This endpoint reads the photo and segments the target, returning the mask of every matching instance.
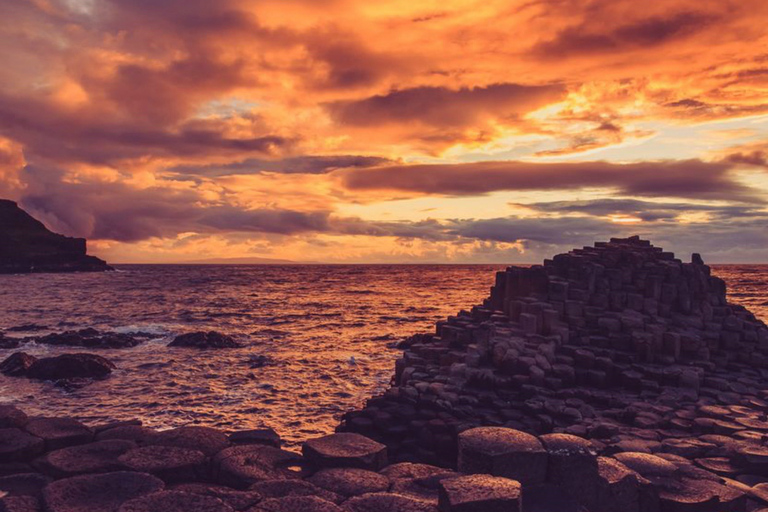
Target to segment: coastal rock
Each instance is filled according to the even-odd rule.
[[[116,366],[107,359],[93,354],[81,353],[63,354],[58,356],[39,359],[31,364],[26,372],[26,377],[42,380],[87,379],[102,379],[109,375]]]
[[[4,428],[0,430],[0,463],[27,461],[43,452],[45,445],[44,440],[39,437],[30,434],[18,428]]]
[[[216,348],[239,348],[242,346],[231,337],[215,331],[197,332],[188,333],[176,336],[172,342],[167,346],[172,347],[188,347],[201,349]]]
[[[303,462],[302,458],[297,454],[268,446],[256,445],[244,445],[228,448],[221,451],[214,457],[212,462],[214,477],[219,483],[239,489],[244,489],[258,482],[268,480],[300,478],[300,466]]]
[[[35,418],[28,422],[25,428],[27,432],[43,440],[47,451],[56,450],[70,446],[89,443],[94,439],[94,430],[71,418]]]
[[[207,460],[205,454],[198,450],[168,446],[157,445],[135,448],[127,451],[119,457],[118,461],[127,468],[134,471],[152,474],[162,479],[167,483],[202,480],[207,477]]]
[[[335,504],[315,496],[287,496],[289,497],[267,499],[261,502],[247,512],[347,512]]]
[[[90,473],[106,473],[122,470],[126,467],[117,459],[122,455],[136,446],[134,442],[123,440],[107,440],[59,449],[49,453],[35,464],[44,472],[58,478]]]
[[[91,348],[128,348],[136,346],[143,341],[127,334],[112,332],[107,332],[103,333],[91,328],[76,331],[68,331],[61,333],[52,333],[35,339],[36,342],[48,345],[59,346],[73,346]]]
[[[323,468],[334,467],[349,467],[373,470],[375,471],[383,468],[387,463],[386,446],[360,435],[352,433],[339,433],[307,441],[303,445],[302,450],[306,459],[315,466]]]
[[[264,429],[258,429],[234,432],[228,435],[230,443],[234,445],[257,444],[272,446],[279,449],[282,443],[279,433],[269,427]]]
[[[32,496],[38,499],[42,497],[42,490],[51,482],[50,478],[38,473],[26,473],[10,476],[0,477],[0,494],[5,493],[6,496]]]
[[[251,490],[247,491],[235,490],[225,486],[207,483],[185,483],[174,486],[171,490],[173,490],[214,497],[221,500],[237,511],[243,511],[248,509],[262,500],[263,496],[259,493]]]
[[[317,486],[333,493],[347,497],[358,496],[363,494],[379,492],[386,492],[390,486],[390,480],[385,476],[375,472],[357,468],[328,468],[320,471],[311,476],[308,481]]]
[[[38,359],[24,352],[18,352],[10,355],[0,364],[0,373],[10,376],[25,376],[31,367]]]
[[[43,500],[47,512],[116,512],[123,503],[136,498],[161,491],[164,486],[163,482],[157,478],[148,474],[123,471],[96,475],[87,475],[68,478],[51,483],[43,490]]]
[[[526,433],[507,428],[487,427],[469,429],[459,435],[459,450],[458,467],[459,471],[467,473],[484,473],[496,476],[500,476],[519,481],[525,485],[536,485],[544,482],[546,478],[548,456],[541,443],[536,437]]]
[[[344,508],[352,512],[390,512],[394,511],[401,512],[438,512],[437,506],[410,497],[392,493],[373,493],[352,498],[344,503]]]
[[[22,428],[29,420],[27,414],[13,405],[0,405],[0,428]]]
[[[86,272],[112,270],[104,261],[86,254],[86,240],[81,238],[70,238],[49,231],[43,224],[32,217],[12,201],[0,199],[0,273],[59,272]]]
[[[197,450],[210,457],[220,452],[229,446],[229,442],[226,435],[215,428],[196,426],[188,426],[159,432],[144,441],[149,444],[159,445]]]
[[[338,494],[319,487],[307,480],[289,479],[280,479],[276,480],[267,480],[256,483],[249,487],[249,491],[257,493],[264,498],[281,498],[291,496],[315,496],[327,501],[339,504],[345,499]]]
[[[522,493],[520,483],[506,478],[494,477],[486,475],[469,475],[460,477],[448,479],[441,482],[439,498],[439,507],[442,512],[522,512]]]
[[[164,491],[136,498],[122,504],[117,512],[234,512],[234,509],[220,499],[212,496],[176,491]]]

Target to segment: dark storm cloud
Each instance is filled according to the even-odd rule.
[[[392,160],[383,157],[356,155],[315,156],[308,155],[275,160],[251,159],[228,164],[199,166],[178,166],[168,169],[169,172],[185,176],[203,176],[210,177],[259,173],[265,171],[286,174],[325,174],[338,169],[349,168],[369,168],[394,163]]]
[[[387,166],[378,168],[338,171],[345,185],[352,190],[392,190],[426,194],[475,195],[497,191],[552,190],[600,187],[617,189],[621,194],[651,197],[674,197],[759,202],[757,191],[737,182],[730,174],[732,164],[721,162],[705,162],[697,160],[617,164],[604,162],[548,163],[533,163],[514,161],[498,161],[455,164],[407,165]]]
[[[690,36],[706,29],[717,21],[719,17],[701,12],[690,12],[686,11],[673,14],[666,17],[655,16],[612,27],[603,25],[600,30],[595,30],[593,20],[586,20],[579,24],[563,29],[553,38],[536,45],[533,50],[534,54],[554,59],[583,54],[604,53],[647,48]]]
[[[456,90],[445,87],[419,87],[392,91],[386,94],[369,97],[361,100],[336,102],[326,105],[330,112],[341,123],[358,126],[373,126],[383,123],[404,123],[416,121],[435,126],[458,127],[469,125],[485,116],[492,115],[497,117],[514,116],[533,110],[558,99],[564,95],[565,87],[556,84],[544,85],[524,85],[509,83],[499,83],[486,86],[466,87]]]

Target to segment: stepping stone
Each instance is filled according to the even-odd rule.
[[[459,436],[458,470],[463,473],[474,474],[478,473],[504,477],[519,481],[523,485],[536,485],[544,482],[547,474],[547,453],[539,440],[532,435],[513,429],[498,427],[480,427],[464,431]]]
[[[17,428],[5,428],[0,430],[0,462],[4,463],[30,460],[44,451],[45,445],[44,440]]]
[[[522,497],[521,486],[519,482],[506,478],[475,474],[443,480],[440,485],[439,498],[439,507],[442,512],[522,512]]]
[[[639,512],[640,495],[638,479],[639,475],[615,459],[608,457],[598,457],[598,469],[600,480],[600,484],[598,492],[598,504],[594,509],[603,512]]]
[[[335,504],[315,496],[291,496],[282,498],[272,498],[264,500],[247,512],[346,512],[346,510],[341,508]]]
[[[731,477],[740,473],[740,468],[734,465],[728,457],[709,457],[707,458],[701,458],[695,459],[695,463],[706,470],[718,475]]]
[[[386,446],[361,435],[353,433],[337,433],[305,442],[302,449],[305,458],[313,465],[324,468],[335,467],[352,467],[377,471],[386,466],[387,462]]]
[[[356,468],[329,468],[318,472],[311,476],[308,481],[319,487],[340,495],[348,497],[357,496],[368,493],[383,492],[389,490],[390,482],[389,478],[383,475],[367,470]]]
[[[43,494],[46,512],[116,512],[123,503],[132,499],[145,495],[157,492],[163,489],[164,483],[159,479],[149,474],[123,471],[96,475],[85,475],[73,477],[53,482],[44,489]]]
[[[186,483],[174,486],[171,490],[173,490],[215,497],[221,500],[237,511],[242,511],[248,509],[262,500],[263,496],[259,493],[255,491],[243,491],[237,490],[224,486],[206,483]]]
[[[716,493],[707,483],[706,481],[702,482],[691,480],[687,480],[679,482],[667,482],[659,491],[659,502],[661,509],[666,512],[684,512],[688,511],[703,512],[716,512],[720,510],[719,505],[719,499]]]
[[[279,449],[282,443],[279,433],[270,428],[265,429],[260,429],[234,432],[229,435],[229,440],[232,445],[257,444],[272,446]]]
[[[38,498],[42,498],[42,490],[52,481],[47,477],[39,473],[28,473],[9,476],[0,477],[0,494],[5,494],[9,496],[31,496]]]
[[[118,460],[127,468],[133,471],[153,474],[168,483],[175,482],[200,480],[207,476],[206,456],[200,451],[170,446],[151,445],[132,449],[121,455]]]
[[[96,435],[96,440],[105,440],[118,439],[134,441],[138,444],[147,444],[151,442],[158,433],[150,428],[138,425],[124,425],[99,431]]]
[[[229,442],[226,435],[220,431],[209,427],[189,426],[159,432],[146,441],[148,444],[168,446],[197,450],[202,452],[209,457],[214,455],[223,450],[229,446]]]
[[[40,502],[36,497],[30,496],[6,496],[1,498],[0,499],[0,509],[4,512],[40,512],[41,510]]]
[[[234,509],[221,500],[215,497],[178,491],[164,491],[132,499],[122,504],[117,512],[234,512]]]
[[[258,445],[246,445],[228,448],[215,455],[212,464],[215,478],[219,483],[240,489],[244,489],[257,482],[266,480],[299,478],[303,459],[297,454],[268,446]]]
[[[334,503],[340,503],[346,498],[335,493],[319,487],[308,481],[293,479],[288,480],[269,480],[255,483],[248,489],[257,493],[266,498],[279,498],[291,496],[315,496]]]
[[[678,470],[676,465],[660,457],[650,454],[634,452],[624,452],[613,455],[615,459],[646,478],[655,477],[672,477]]]
[[[436,506],[426,502],[402,495],[390,493],[373,493],[351,498],[344,503],[344,509],[353,512],[439,512]]]
[[[24,428],[27,432],[44,440],[46,451],[51,451],[75,445],[90,443],[94,437],[94,433],[92,429],[73,419],[69,418],[40,418],[31,420]]]
[[[29,420],[28,416],[24,412],[12,405],[0,405],[0,429],[11,428],[23,428]]]
[[[134,442],[123,440],[108,440],[64,448],[50,452],[37,463],[43,471],[57,478],[72,476],[88,473],[104,473],[124,470],[125,466],[118,461],[118,457],[137,446]]]
[[[548,472],[547,481],[555,483],[569,496],[588,507],[595,507],[597,503],[600,481],[597,459],[593,444],[588,440],[568,434],[556,434],[543,435],[539,438],[548,453]]]
[[[386,476],[393,481],[403,479],[407,480],[412,479],[417,479],[430,477],[442,474],[451,473],[451,471],[441,467],[425,464],[404,462],[390,465],[381,470],[380,474]]]

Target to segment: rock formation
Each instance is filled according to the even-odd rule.
[[[40,222],[21,209],[12,201],[0,199],[0,273],[59,272],[84,271],[103,271],[112,269],[103,260],[86,254],[86,240],[81,238],[71,238],[51,232]]]

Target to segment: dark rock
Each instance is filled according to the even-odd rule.
[[[193,426],[189,426],[163,431],[158,433],[144,441],[150,444],[184,448],[201,451],[207,456],[213,456],[230,445],[226,435],[219,430],[208,427]]]
[[[26,377],[42,380],[79,379],[102,379],[109,375],[116,366],[110,361],[100,356],[84,353],[64,354],[58,356],[39,359],[32,364],[26,372]]]
[[[134,441],[139,444],[151,444],[152,440],[159,434],[157,432],[149,428],[139,425],[123,425],[99,431],[96,435],[97,440],[121,439]]]
[[[212,461],[214,477],[219,483],[240,489],[245,489],[255,483],[266,480],[299,478],[301,470],[300,466],[303,462],[302,458],[297,454],[268,446],[258,445],[243,445],[225,449],[216,455]]]
[[[14,349],[19,347],[23,340],[16,338],[6,337],[3,332],[0,332],[0,348],[5,350],[10,349]]]
[[[59,272],[84,271],[98,271],[113,270],[104,261],[92,256],[86,255],[86,240],[81,238],[70,238],[51,232],[41,223],[19,208],[15,202],[0,199],[0,273]]]
[[[44,344],[58,346],[74,346],[92,348],[126,348],[133,347],[141,343],[141,340],[126,334],[111,332],[102,333],[91,328],[75,331],[67,331],[63,333],[53,333],[37,338],[36,342]]]
[[[325,489],[319,487],[308,481],[293,479],[281,480],[268,480],[255,483],[248,490],[256,492],[265,498],[281,498],[291,496],[315,496],[330,502],[339,503],[343,501],[344,497]]]
[[[34,436],[17,428],[0,429],[0,462],[5,463],[12,462],[27,461],[43,452],[46,443],[40,437]]]
[[[118,510],[122,512],[234,512],[233,508],[220,499],[212,496],[176,491],[163,491],[132,499],[122,504]]]
[[[161,480],[148,474],[131,472],[116,472],[94,475],[83,475],[56,481],[48,485],[43,492],[43,499],[47,512],[116,512],[122,504],[132,499],[157,492],[163,489],[164,485]]]
[[[282,498],[272,498],[264,500],[249,510],[248,512],[347,512],[333,503],[314,496],[290,496]]]
[[[438,507],[420,500],[398,494],[388,493],[373,493],[349,499],[344,504],[344,508],[352,512],[438,512]]]
[[[69,418],[37,418],[32,420],[25,426],[25,430],[31,434],[45,441],[45,447],[47,451],[55,450],[75,445],[89,443],[93,440],[94,434],[92,429],[73,419]]]
[[[439,497],[439,507],[442,512],[522,512],[522,495],[520,483],[510,479],[485,475],[468,475],[441,481]]]
[[[234,445],[257,444],[272,446],[279,449],[282,443],[279,434],[269,427],[265,429],[259,429],[234,432],[229,435],[229,441]]]
[[[1,498],[0,499],[0,511],[5,512],[41,512],[42,510],[40,502],[38,498],[31,496],[6,496]]]
[[[547,453],[538,439],[532,435],[512,429],[493,427],[479,427],[462,432],[459,436],[459,447],[458,468],[461,473],[481,473],[508,478],[519,481],[524,485],[530,484],[535,485],[545,482],[547,471]]]
[[[255,491],[243,491],[237,490],[224,486],[207,483],[186,483],[174,486],[172,490],[214,497],[219,499],[226,503],[235,510],[242,511],[248,509],[263,499],[262,495]]]
[[[22,462],[7,462],[5,463],[0,463],[0,476],[8,476],[27,473],[31,473],[35,471],[30,464]]]
[[[308,481],[317,486],[332,492],[346,497],[357,496],[368,493],[383,492],[389,491],[390,481],[386,476],[367,470],[356,468],[328,468],[320,471],[311,476]]]
[[[302,449],[305,458],[313,465],[324,468],[331,467],[352,467],[377,471],[386,466],[387,462],[386,446],[358,434],[348,433],[338,433],[316,439],[312,439],[304,443]]]
[[[12,405],[0,405],[0,428],[23,428],[28,421],[28,417],[24,412]]]
[[[239,348],[242,346],[231,337],[214,331],[207,332],[195,332],[183,334],[175,337],[173,341],[167,346],[172,347],[190,347],[203,349],[210,348]]]
[[[42,491],[50,482],[50,478],[38,473],[27,473],[9,476],[0,477],[0,492],[10,496],[32,496],[38,498],[42,498]]]
[[[126,469],[124,465],[118,461],[119,457],[136,446],[134,442],[125,440],[105,440],[82,445],[67,447],[50,452],[37,463],[42,470],[47,473],[59,478],[89,473],[107,473]]]
[[[130,470],[152,474],[168,483],[201,480],[207,477],[207,458],[201,451],[171,446],[154,445],[135,448],[122,454],[118,459],[120,463]]]
[[[30,368],[37,360],[35,357],[23,352],[17,352],[7,357],[0,365],[0,373],[10,376],[22,376],[26,375]]]

